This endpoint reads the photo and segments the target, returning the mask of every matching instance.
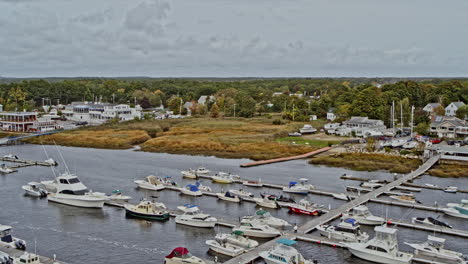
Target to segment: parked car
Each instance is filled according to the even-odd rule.
[[[434,139],[430,139],[430,142],[433,144],[439,144],[442,140],[438,138]]]

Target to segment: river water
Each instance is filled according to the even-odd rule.
[[[205,241],[214,237],[217,232],[229,232],[229,228],[201,229],[176,225],[173,219],[163,223],[157,222],[149,224],[145,221],[126,218],[123,209],[105,206],[102,210],[77,208],[48,202],[44,199],[32,198],[24,195],[21,186],[29,182],[52,179],[52,168],[37,166],[20,169],[15,173],[0,176],[0,224],[13,225],[14,235],[27,241],[32,251],[35,240],[38,254],[49,256],[56,254],[57,258],[68,263],[162,263],[164,256],[177,246],[187,247],[194,255],[213,260],[213,255],[208,252]],[[393,175],[383,172],[357,172],[344,169],[310,165],[304,159],[249,168],[240,168],[239,164],[250,162],[246,159],[223,159],[211,157],[150,153],[128,150],[116,150],[30,145],[0,147],[0,156],[12,153],[24,159],[43,160],[47,158],[46,153],[61,164],[55,168],[55,172],[63,172],[65,168],[59,153],[63,155],[71,172],[76,172],[84,184],[94,191],[110,193],[113,189],[121,189],[125,195],[132,195],[134,203],[155,193],[136,189],[133,180],[142,179],[147,175],[170,176],[180,185],[192,182],[181,178],[180,171],[204,165],[213,172],[228,171],[246,178],[255,179],[261,178],[265,182],[284,184],[299,178],[307,178],[319,189],[340,192],[348,185],[359,185],[357,181],[345,181],[338,178],[344,173],[371,179],[392,179]],[[189,197],[167,190],[156,193],[158,200],[171,209],[186,203],[197,204],[205,212],[217,217],[235,220],[242,216],[254,214],[256,208],[254,204],[246,202],[240,204],[218,201],[213,197]],[[296,245],[306,258],[317,259],[321,263],[368,263],[351,256],[346,250],[301,242]],[[369,207],[374,214],[400,220],[410,221],[413,216],[437,216],[437,213],[371,203]],[[468,198],[466,194],[447,194],[440,191],[424,190],[415,197],[425,204],[432,205],[436,202],[441,205]],[[415,182],[437,184],[441,186],[454,185],[468,190],[468,179],[441,179],[429,176],[423,176]],[[429,233],[401,228],[399,234],[400,246],[403,250],[410,251],[403,241],[424,241]],[[447,238],[447,248],[468,254],[467,239],[438,235]],[[270,210],[273,215],[301,225],[307,221],[309,217],[288,214],[286,209]],[[331,208],[337,207],[344,203],[330,197],[309,195],[308,199]],[[442,220],[448,222],[458,229],[468,230],[468,221],[442,216]],[[213,191],[242,186],[234,184],[230,186],[215,184],[205,180],[204,184],[212,187]],[[280,190],[245,188],[257,195],[262,191],[279,194]],[[363,227],[365,231],[373,235],[372,228]]]

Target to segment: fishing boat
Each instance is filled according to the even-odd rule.
[[[184,178],[195,179],[197,178],[197,175],[195,170],[191,169],[187,170],[189,171],[181,171],[181,173]]]
[[[233,194],[242,198],[251,198],[255,196],[251,193],[243,190],[244,189],[235,190],[232,189],[228,191]]]
[[[161,203],[156,203],[151,201],[143,200],[139,204],[135,205],[129,204],[125,204],[124,207],[128,216],[149,220],[164,221],[168,220],[170,216],[166,209],[165,205]]]
[[[214,251],[214,252],[228,256],[233,257],[239,256],[245,252],[245,248],[235,245],[232,244],[223,240],[215,239],[213,240],[207,240],[205,243],[209,246],[210,250]]]
[[[254,187],[261,187],[263,186],[263,182],[262,184],[261,179],[257,180],[259,181],[244,181],[241,183],[245,186]]]
[[[343,193],[336,194],[334,193],[331,195],[336,199],[347,201],[350,201],[351,200],[349,196]]]
[[[205,262],[201,259],[190,254],[190,253],[187,248],[181,247],[176,247],[169,255],[165,256],[164,263],[165,264],[205,264]]]
[[[232,231],[235,232],[241,232],[245,235],[249,237],[268,238],[273,238],[278,236],[282,234],[281,233],[280,231],[268,225],[257,223],[253,222],[255,223],[241,223],[239,227],[234,227]]]
[[[230,173],[220,172],[211,177],[212,181],[218,183],[229,184],[234,182],[234,177]]]
[[[186,225],[196,227],[213,228],[217,222],[217,219],[213,217],[208,214],[202,213],[199,208],[195,206],[196,207],[187,208],[183,214],[181,215],[176,216],[175,221],[178,224]]]
[[[102,193],[93,192],[89,191],[87,187],[79,180],[77,176],[72,174],[67,171],[56,178],[56,192],[49,193],[47,197],[48,201],[54,202],[58,203],[77,207],[94,208],[102,208],[104,204],[109,198]]]
[[[413,217],[412,219],[412,223],[415,224],[419,224],[431,226],[438,226],[452,229],[452,226],[444,222],[431,217]]]
[[[364,242],[369,239],[369,235],[365,232],[361,232],[360,227],[358,223],[355,219],[351,218],[347,218],[342,220],[339,224],[335,226],[331,225],[321,225],[317,227],[321,235],[329,238],[330,239],[334,239],[347,242]]]
[[[448,215],[456,217],[468,219],[468,200],[461,200],[461,203],[457,204],[458,203],[451,203],[447,204],[448,207],[443,209],[443,212]]]
[[[291,213],[309,215],[313,216],[317,216],[321,215],[327,211],[320,209],[324,206],[320,206],[309,201],[305,199],[301,199],[298,204],[293,204],[289,205],[289,209]]]
[[[258,254],[268,264],[311,264],[315,262],[307,260],[292,246],[297,243],[296,241],[283,238],[275,242],[277,243],[274,248],[267,251],[263,251]]]
[[[218,199],[227,201],[232,202],[240,203],[240,198],[236,195],[234,195],[230,192],[228,191],[224,193],[216,193]]]
[[[384,218],[383,218],[372,215],[368,208],[364,205],[359,205],[361,206],[354,207],[351,212],[345,213],[342,215],[342,219],[351,218],[355,219],[359,224],[368,225],[381,225],[386,222]]]
[[[265,197],[266,198],[253,198],[257,205],[263,207],[275,209],[280,207],[279,206],[277,202],[273,200],[271,200]]]
[[[259,223],[264,225],[268,225],[274,228],[283,228],[291,225],[286,221],[280,218],[274,217],[267,211],[264,210],[260,208],[261,209],[257,210],[253,216],[243,216],[240,222],[243,223],[255,223],[253,222]]]
[[[19,257],[18,258],[14,258],[14,262],[13,260],[12,264],[24,264],[26,263],[29,264],[42,264],[42,262],[40,262],[39,257],[38,255],[26,252]]]
[[[121,191],[119,190],[113,190],[109,196],[108,195],[109,200],[105,202],[105,204],[114,205],[120,206],[128,202],[128,201],[133,198],[130,196],[123,195]]]
[[[199,175],[203,175],[208,176],[210,174],[210,170],[209,170],[204,167],[199,167],[195,170],[195,174],[198,176]]]
[[[26,248],[26,242],[23,240],[12,236],[12,228],[11,226],[3,225],[0,224],[0,245],[11,247],[21,250],[25,250]]]
[[[247,249],[251,249],[257,247],[259,244],[256,240],[250,239],[244,236],[244,233],[240,231],[236,231],[229,234],[225,233],[218,233],[215,237],[215,239],[222,241],[226,241],[231,244],[234,245]]]
[[[458,187],[454,186],[449,186],[445,188],[444,189],[443,191],[447,193],[456,193],[458,191]]]
[[[312,185],[307,183],[308,179],[304,178],[300,178],[298,183],[293,181],[291,183],[290,181],[288,186],[283,187],[283,192],[307,195],[311,189],[312,190],[316,188]]]
[[[423,243],[410,243],[406,242],[404,243],[413,248],[414,248],[414,254],[420,256],[425,256],[430,258],[435,261],[444,263],[461,264],[466,264],[463,254],[455,251],[448,250],[444,248],[445,244],[445,239],[429,235],[428,236],[427,241]]]
[[[405,195],[390,195],[389,197],[392,199],[403,202],[408,203],[413,203],[411,204],[419,203],[413,196]]]
[[[139,188],[156,191],[162,190],[166,187],[165,186],[161,181],[160,179],[153,175],[152,175],[145,177],[145,180],[135,180],[134,182]]]
[[[23,185],[22,188],[25,192],[25,194],[30,196],[37,197],[47,197],[48,192],[43,188],[42,188],[40,183],[34,182],[29,182],[27,185]]]
[[[183,194],[193,196],[202,196],[203,194],[201,190],[199,190],[198,186],[191,184],[188,185],[182,188],[180,188],[180,192]]]
[[[8,167],[4,164],[1,164],[0,167],[0,173],[8,174],[9,173],[13,173],[14,171],[14,170]]]
[[[411,263],[413,256],[412,254],[399,251],[397,237],[397,229],[390,228],[383,226],[376,226],[374,229],[375,233],[375,237],[367,242],[345,242],[344,244],[353,255],[359,258],[377,263],[392,264],[407,264]]]

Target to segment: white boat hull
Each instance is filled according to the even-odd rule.
[[[278,208],[277,203],[272,203],[261,201],[256,201],[256,204],[259,206],[269,208],[275,209]]]
[[[233,231],[241,231],[243,232],[245,236],[251,237],[266,238],[272,238],[276,237],[280,235],[280,233],[279,231],[274,233],[272,231],[272,233],[260,231],[247,229],[239,228],[234,228]]]
[[[229,243],[225,243],[224,246],[214,240],[207,240],[206,243],[212,251],[228,256],[233,257],[235,257],[245,252],[245,249],[242,248],[234,245],[232,245]]]
[[[227,197],[223,194],[219,194],[217,195],[218,199],[231,202],[239,203],[240,201],[239,197],[237,196],[233,198],[229,197]]]
[[[190,220],[182,219],[178,217],[176,217],[175,222],[178,224],[180,224],[195,227],[209,228],[213,228],[215,226],[216,222],[217,221],[204,221]]]
[[[455,217],[461,218],[468,219],[468,215],[460,213],[459,211],[454,208],[447,208],[443,210],[445,214]]]
[[[261,183],[257,183],[244,181],[243,184],[244,186],[255,187],[263,187],[263,184]]]
[[[404,259],[400,260],[391,258],[386,256],[370,254],[369,253],[354,249],[355,248],[348,247],[348,250],[354,255],[359,258],[370,261],[378,263],[387,264],[407,264],[411,262],[411,258],[407,259],[409,260]]]
[[[58,203],[77,207],[90,208],[102,208],[104,204],[104,202],[108,200],[107,199],[103,198],[102,199],[98,198],[84,197],[86,195],[80,195],[58,194],[49,194],[47,198],[48,200],[49,201]]]
[[[187,189],[183,188],[180,188],[180,192],[183,194],[193,196],[201,196],[204,194],[200,191],[191,191]]]
[[[135,183],[140,188],[150,190],[157,191],[162,190],[166,187],[163,185],[154,185],[142,180],[136,180]]]
[[[24,185],[26,186],[22,186],[22,188],[25,192],[25,194],[33,197],[44,197],[43,193],[39,192],[41,191],[37,191],[33,190],[30,186]]]

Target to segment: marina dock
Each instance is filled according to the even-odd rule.
[[[327,151],[331,149],[331,147],[325,147],[320,149],[307,153],[301,155],[286,157],[274,159],[260,161],[249,163],[242,164],[239,166],[244,168],[248,167],[257,166],[262,165],[280,162],[288,161],[292,160],[308,158],[313,156]]]
[[[8,166],[8,168],[16,169],[19,168],[31,166],[44,166],[51,167],[49,166],[54,166],[56,165],[48,162],[40,161],[28,160],[16,158],[4,157],[0,157],[0,161],[15,163],[16,163],[16,165]]]
[[[19,257],[26,252],[21,250],[20,250],[2,245],[0,245],[0,251],[6,253],[12,257]],[[65,264],[65,262],[59,261],[46,257],[38,255],[39,259],[42,264]]]

